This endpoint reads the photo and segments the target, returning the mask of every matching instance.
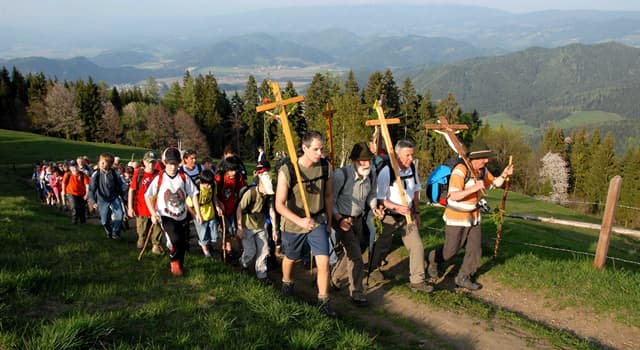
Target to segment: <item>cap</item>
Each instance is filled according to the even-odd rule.
[[[154,161],[158,159],[157,155],[152,151],[149,151],[145,153],[143,157],[143,160],[148,161]]]
[[[268,161],[264,160],[262,161],[257,163],[256,167],[255,168],[255,172],[256,174],[260,174],[266,172],[268,172],[270,168],[270,165]]]
[[[165,163],[175,163],[177,164],[181,162],[181,156],[180,152],[177,148],[173,147],[168,147],[164,152],[164,159]]]
[[[360,160],[358,161],[371,160],[374,156],[375,155],[371,152],[366,143],[362,142],[354,145],[351,152],[350,157],[351,160]]]
[[[69,162],[69,166],[77,166],[77,164],[76,160],[72,160]]]
[[[480,138],[476,138],[472,143],[469,150],[468,157],[470,159],[491,158],[496,156],[496,153],[490,150],[484,141]]]
[[[259,180],[260,184],[262,184],[264,191],[267,195],[271,195],[274,194],[273,185],[271,181],[271,178],[268,172],[264,172],[259,175]]]

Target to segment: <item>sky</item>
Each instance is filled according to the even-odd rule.
[[[455,0],[280,0],[276,1],[260,0],[219,0],[215,1],[207,0],[55,0],[0,0],[0,16],[81,16],[85,15],[102,16],[209,16],[226,14],[278,7],[297,6],[332,5],[399,4],[462,4],[493,8],[513,12],[528,12],[552,9],[580,9],[640,11],[640,0],[634,0]]]

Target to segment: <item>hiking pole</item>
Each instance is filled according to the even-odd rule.
[[[501,205],[497,213],[497,222],[498,220],[496,239],[494,248],[493,259],[494,260],[496,259],[499,247],[502,232],[505,213],[507,195],[509,190],[510,177],[508,175],[505,179],[504,190]],[[512,156],[510,156],[508,165],[512,165]]]
[[[223,229],[222,238],[222,253],[223,263],[226,264],[226,219],[223,214],[222,219],[222,231]]]
[[[140,261],[148,244],[149,239],[152,233],[155,223],[152,223],[152,224],[147,234],[143,247],[140,252],[138,256],[138,261]]]

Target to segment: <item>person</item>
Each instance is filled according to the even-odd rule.
[[[258,154],[257,159],[257,163],[261,163],[265,161],[266,160],[266,156],[265,154],[262,146],[258,146],[257,148]]]
[[[422,189],[416,169],[413,163],[414,153],[414,146],[409,140],[399,140],[394,147],[398,167],[392,176],[391,165],[383,167],[378,175],[377,182],[377,197],[379,202],[383,203],[385,210],[385,215],[382,221],[383,227],[382,232],[375,243],[373,256],[370,262],[375,269],[371,276],[378,281],[387,279],[380,268],[381,261],[391,250],[393,237],[396,233],[400,234],[404,245],[408,251],[409,259],[409,269],[410,289],[415,292],[430,293],[434,288],[425,282],[425,267],[424,246],[418,230],[420,223],[418,192]],[[399,175],[402,180],[407,204],[402,203],[400,190],[397,183],[395,174]],[[413,222],[408,225],[407,216],[411,217]]]
[[[61,194],[62,190],[62,180],[64,174],[62,168],[54,164],[52,167],[52,172],[49,178],[49,183],[53,193],[52,198],[57,208],[60,209],[64,208],[64,199]]]
[[[71,160],[69,164],[69,172],[64,175],[62,182],[63,186],[62,189],[62,196],[69,195],[69,201],[71,213],[72,224],[85,223],[86,221],[86,211],[85,204],[88,198],[89,178],[86,174],[78,169],[78,165],[75,160]]]
[[[238,171],[246,183],[247,179],[247,175],[246,168],[242,160],[236,154],[232,146],[227,144],[223,150],[223,155],[221,160],[216,169],[224,169],[224,163],[228,161],[232,161],[237,165],[239,169]]]
[[[301,137],[302,153],[298,160],[300,174],[303,183],[302,187],[298,186],[295,173],[292,169],[293,165],[290,161],[282,164],[278,173],[275,202],[276,210],[281,214],[282,247],[284,255],[282,262],[282,293],[287,296],[293,295],[294,285],[292,274],[294,263],[301,258],[303,246],[308,242],[315,256],[317,268],[318,307],[321,312],[331,317],[335,317],[336,313],[331,309],[329,302],[329,239],[332,215],[332,192],[331,173],[328,161],[321,157],[324,144],[324,137],[318,131],[309,131]],[[303,190],[307,200],[310,217],[306,217],[301,195]]]
[[[222,205],[216,195],[215,173],[210,169],[204,169],[199,176],[199,201],[200,213],[202,217],[202,223],[194,222],[195,229],[198,236],[198,243],[202,250],[205,257],[210,258],[212,257],[211,251],[217,242],[218,238],[218,218],[223,217]],[[195,217],[194,209],[194,205],[190,197],[187,200],[187,206],[190,211],[192,216]]]
[[[236,213],[239,190],[246,186],[246,182],[240,173],[240,167],[235,158],[227,158],[222,165],[215,177],[216,187],[216,195],[221,203],[224,216],[220,219],[224,220],[223,227],[227,230],[224,233],[225,240],[222,244],[222,247],[231,258],[236,258],[240,255],[233,255],[232,243],[236,238],[237,222]],[[235,241],[236,245],[240,245],[240,241]]]
[[[151,254],[162,255],[163,251],[161,247],[162,232],[159,225],[152,225],[151,214],[146,204],[145,197],[146,191],[153,180],[158,175],[159,171],[155,169],[155,163],[158,159],[156,153],[152,151],[148,151],[143,156],[143,166],[134,170],[131,183],[129,187],[127,199],[128,205],[128,216],[132,218],[136,217],[136,230],[138,238],[136,244],[137,249],[142,249],[150,230],[152,246]]]
[[[268,167],[264,166],[264,163],[259,163],[253,175],[256,184],[245,187],[241,192],[236,215],[237,219],[237,235],[239,239],[242,239],[243,253],[240,260],[243,269],[247,270],[250,262],[255,258],[255,270],[257,278],[264,284],[270,284],[267,275],[267,258],[269,255],[269,238],[266,230],[267,212],[272,222],[275,221],[275,211],[271,203],[274,192]],[[276,232],[272,230],[272,236]]]
[[[213,158],[209,156],[207,156],[202,159],[202,164],[203,170],[205,169],[209,169],[213,171],[215,174],[216,169],[214,164],[213,162]]]
[[[367,212],[366,207],[372,208],[372,212],[379,218],[383,218],[383,211],[377,208],[377,181],[375,177],[375,171],[372,167],[372,159],[374,155],[369,149],[365,143],[357,143],[351,150],[350,157],[351,163],[337,170],[334,174],[332,182],[333,194],[333,227],[336,233],[337,240],[342,243],[346,251],[346,257],[343,255],[337,262],[334,272],[341,271],[345,266],[348,270],[349,290],[351,301],[358,306],[367,306],[368,304],[363,286],[364,267],[360,245],[365,231],[363,216]],[[331,276],[333,285],[337,285],[337,272]]]
[[[120,177],[112,167],[113,159],[113,155],[109,153],[103,153],[99,155],[98,170],[94,172],[91,178],[89,186],[89,199],[93,208],[98,210],[101,223],[105,231],[107,238],[111,238],[117,240],[121,240],[120,233],[123,217],[123,207],[121,199],[123,185]],[[110,211],[112,217],[113,225],[110,221]]]
[[[199,190],[190,178],[183,173],[179,171],[178,167],[181,161],[180,151],[174,147],[169,147],[164,152],[165,170],[156,176],[145,193],[145,199],[153,224],[160,225],[166,236],[166,245],[169,250],[170,270],[173,276],[183,276],[184,258],[188,245],[189,222],[187,218],[186,197],[190,196],[194,205],[195,216],[194,220],[199,224],[202,224],[202,217],[200,213],[198,194]]]
[[[192,149],[187,149],[183,155],[183,163],[179,169],[189,176],[193,182],[197,185],[199,184],[199,175],[203,169],[202,165],[197,163],[197,152]]]
[[[479,176],[477,182],[469,173],[470,169],[463,163],[459,164],[453,168],[450,178],[447,204],[443,216],[445,223],[445,242],[443,246],[429,252],[428,257],[429,262],[428,273],[432,278],[438,278],[438,266],[448,261],[464,246],[465,252],[462,264],[457,275],[454,280],[457,286],[473,291],[482,288],[481,284],[471,281],[480,266],[482,252],[481,243],[482,237],[481,224],[481,213],[478,204],[481,199],[481,191],[488,187],[501,187],[506,177],[513,174],[513,165],[507,165],[499,177],[494,177],[485,166],[495,154],[486,145],[482,139],[476,137],[469,150],[468,157],[473,172]]]

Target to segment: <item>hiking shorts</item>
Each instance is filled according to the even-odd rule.
[[[322,255],[329,256],[329,247],[327,229],[327,225],[323,223],[318,225],[317,227],[307,234],[296,234],[283,231],[282,234],[282,249],[284,254],[288,259],[297,260],[302,257],[303,248],[305,243],[308,243],[311,248],[312,254],[317,256]]]

